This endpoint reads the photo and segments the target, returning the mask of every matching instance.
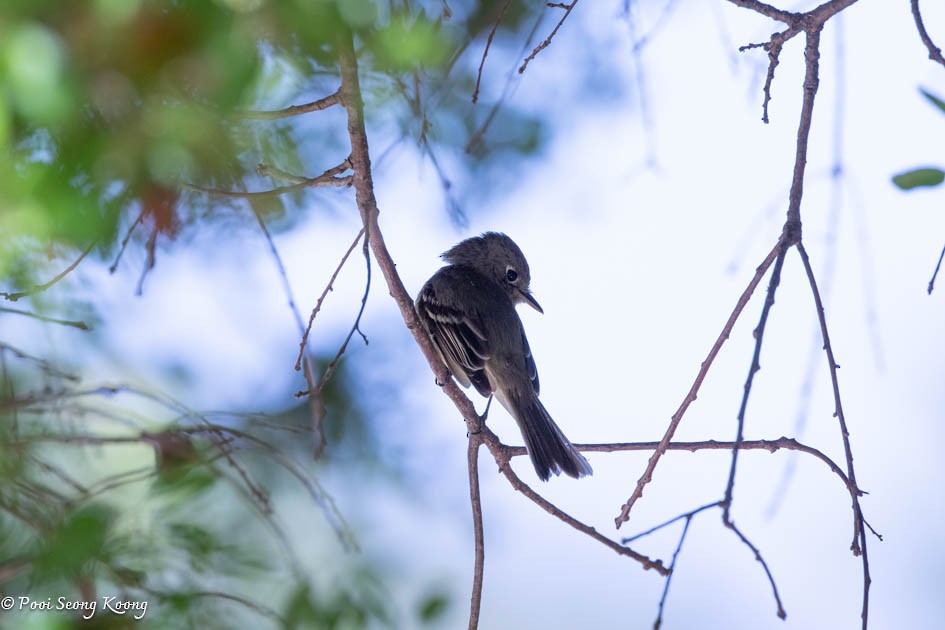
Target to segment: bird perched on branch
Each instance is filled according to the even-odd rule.
[[[440,269],[425,283],[416,300],[418,315],[440,356],[456,380],[465,387],[473,385],[480,394],[487,397],[493,394],[512,416],[520,428],[529,455],[539,478],[545,480],[562,472],[574,478],[592,474],[592,467],[568,440],[539,400],[539,380],[535,363],[520,319],[515,309],[516,304],[525,303],[542,313],[542,308],[529,291],[530,273],[526,259],[517,245],[505,234],[489,232],[460,242],[441,256],[449,265]]]

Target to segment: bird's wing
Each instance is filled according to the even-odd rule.
[[[417,311],[423,323],[447,365],[458,379],[465,385],[472,383],[482,396],[489,396],[493,391],[485,371],[485,363],[490,356],[490,349],[480,321],[476,317],[438,301],[433,288],[427,284],[417,298]]]
[[[536,363],[533,357],[524,331],[524,327],[519,323],[521,332],[524,356],[527,372],[530,378],[534,391],[536,395],[540,393],[540,386]]]

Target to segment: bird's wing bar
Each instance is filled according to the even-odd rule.
[[[482,395],[488,396],[492,391],[484,370],[485,363],[490,356],[490,349],[480,323],[464,312],[439,302],[432,290],[423,290],[417,301],[418,312],[433,340],[450,368],[455,372],[459,369],[464,373],[456,375],[470,381]]]
[[[540,393],[540,386],[536,363],[532,355],[528,341],[524,331],[524,327],[519,323],[521,332],[524,356],[527,371],[531,381],[534,391],[536,395]]]

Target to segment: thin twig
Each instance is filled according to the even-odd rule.
[[[498,28],[512,1],[513,0],[506,0],[505,4],[501,7],[490,31],[482,55],[478,69],[476,81],[472,98],[472,104],[477,103],[483,69],[485,61]]]
[[[739,450],[764,450],[773,453],[781,449],[802,452],[813,456],[825,463],[841,480],[846,488],[850,484],[842,468],[820,450],[797,441],[795,438],[780,437],[782,438],[762,440],[742,440]],[[644,442],[589,444],[574,444],[579,451],[590,452],[653,451],[660,447],[660,441]],[[734,447],[735,441],[704,440],[704,441],[670,442],[667,447],[666,451],[682,451],[695,452],[705,450],[730,450]],[[525,447],[509,446],[505,445],[505,451],[511,457],[527,455]]]
[[[484,535],[478,464],[479,447],[481,443],[481,433],[470,433],[467,458],[470,492],[470,496],[474,535],[474,565],[472,591],[470,602],[469,630],[474,630],[478,628],[481,605],[484,571]]]
[[[700,507],[678,516],[666,522],[638,535],[622,541],[625,544],[636,538],[645,536],[669,525],[681,519],[686,519],[671,560],[669,568],[671,572],[666,577],[662,594],[658,606],[658,614],[653,626],[654,630],[658,630],[662,625],[663,613],[669,590],[672,578],[675,573],[676,563],[687,535],[689,527],[694,516],[704,511],[721,505],[721,502],[714,502]]]
[[[346,159],[340,164],[327,170],[318,176],[311,178],[306,178],[296,183],[264,191],[236,191],[202,187],[187,183],[180,184],[181,188],[194,192],[218,197],[248,199],[272,197],[308,188],[327,187],[350,187],[353,181],[351,176],[339,176],[339,174],[351,167]]]
[[[294,296],[282,258],[262,215],[254,205],[249,204],[267,243],[276,266],[289,307],[300,332],[306,331],[297,305]],[[316,457],[322,453],[325,443],[324,434],[318,421],[320,408],[316,401],[312,401],[310,405],[313,421],[316,430],[313,432]],[[306,358],[306,368],[303,373],[307,386],[310,390],[315,386],[314,379],[314,370],[311,360]]]
[[[75,382],[82,380],[78,375],[64,371],[56,367],[48,360],[30,354],[18,348],[0,341],[0,351],[4,351],[8,351],[16,357],[20,359],[26,360],[37,364],[43,372],[52,376]],[[0,357],[3,357],[2,352],[0,352]],[[10,398],[14,398],[11,394]]]
[[[644,569],[653,569],[665,576],[669,572],[659,560],[654,560],[602,535],[594,528],[576,519],[545,499],[519,478],[512,468],[509,462],[510,456],[508,449],[489,428],[483,425],[479,434],[499,465],[499,471],[507,478],[514,489],[520,492],[548,513],[621,555],[627,556],[642,564]]]
[[[61,280],[78,266],[82,261],[91,251],[98,241],[94,239],[86,248],[77,259],[51,280],[45,283],[38,285],[26,290],[14,293],[0,292],[0,296],[10,301],[16,301],[21,298],[39,293],[48,289]]]
[[[769,581],[777,607],[776,615],[782,619],[786,618],[786,612],[781,601],[775,580],[767,564],[759,550],[735,524],[731,517],[731,512],[738,455],[743,439],[745,418],[747,410],[747,404],[755,375],[760,369],[760,354],[767,322],[771,309],[774,304],[788,245],[786,239],[774,264],[758,326],[754,329],[755,346],[739,409],[736,439],[732,449],[732,457],[729,474],[722,506],[722,522],[729,529],[752,551],[756,559],[762,566]]]
[[[650,457],[645,470],[638,480],[630,497],[622,507],[620,513],[615,519],[615,524],[618,529],[627,520],[634,504],[643,494],[644,487],[652,480],[652,476],[658,462],[665,452],[687,409],[695,400],[702,383],[724,343],[729,337],[734,325],[762,278],[781,250],[782,242],[779,240],[756,270],[755,274],[741,295],[723,328],[704,361],[689,391],[673,416],[667,429],[657,448]]]
[[[310,315],[307,326],[304,329],[295,366],[296,371],[301,370],[301,363],[309,335],[315,318],[320,310],[323,302],[329,292],[333,290],[333,285],[340,272],[353,250],[361,239],[364,233],[364,228],[362,227],[351,244],[342,257],[339,263],[330,277],[328,282],[322,293],[317,300],[315,306]]]
[[[928,294],[931,295],[934,289],[934,284],[942,264],[943,258],[945,258],[945,247],[944,245],[932,276],[929,282],[927,290]]]
[[[283,180],[293,184],[301,184],[305,182],[307,178],[293,174],[268,164],[261,163],[257,164],[256,171],[257,175],[270,178]]]
[[[857,484],[853,464],[853,455],[840,394],[837,371],[839,367],[836,361],[830,341],[823,305],[807,252],[802,243],[798,243],[797,247],[809,281],[823,337],[834,396],[835,408],[834,414],[838,421],[847,464],[848,490],[851,496],[854,517],[853,540],[850,547],[853,553],[862,557],[864,581],[861,617],[864,630],[868,627],[869,592],[871,582],[867,551],[867,543],[864,525],[864,519],[859,499],[862,493]]]
[[[307,103],[300,105],[295,105],[278,110],[272,111],[248,110],[240,111],[235,114],[239,117],[245,119],[260,120],[273,120],[282,119],[316,111],[319,111],[340,103],[340,89],[332,94],[312,102]]]
[[[358,551],[359,546],[351,529],[338,509],[332,498],[317,481],[314,477],[300,468],[299,464],[285,457],[281,450],[270,443],[249,433],[228,426],[210,423],[201,417],[204,425],[196,427],[185,427],[180,429],[181,432],[192,433],[208,432],[230,442],[229,438],[222,438],[220,433],[225,433],[254,444],[291,475],[296,478],[312,499],[316,503],[320,506],[344,548],[348,551]]]
[[[370,253],[367,240],[365,240],[362,248],[366,264],[366,277],[365,288],[360,307],[353,324],[346,337],[335,356],[325,369],[315,388],[305,392],[300,392],[295,395],[299,397],[308,395],[317,399],[321,394],[331,377],[339,362],[346,351],[348,344],[356,331],[367,346],[369,342],[367,337],[360,329],[360,323],[363,315],[370,290],[372,269]],[[324,411],[324,406],[317,406],[316,410],[322,415],[316,419],[316,424],[320,426],[323,419]]]
[[[744,427],[748,401],[752,387],[755,374],[761,369],[760,362],[760,357],[764,334],[768,318],[775,301],[775,295],[780,282],[781,273],[786,254],[786,249],[782,248],[776,259],[769,282],[765,300],[757,327],[752,331],[755,339],[754,350],[737,417],[737,427],[735,443],[732,449],[732,457],[729,474],[723,501],[723,521],[727,526],[731,526],[730,513],[733,495],[739,447],[744,438]]]
[[[791,25],[797,17],[797,14],[781,10],[758,0],[728,0],[739,7],[749,9],[775,20]]]
[[[123,239],[113,264],[109,268],[109,272],[113,274],[116,270],[122,256],[133,233],[137,227],[143,220],[147,210],[142,210],[129,228]]]
[[[507,74],[507,78],[500,97],[495,101],[481,124],[475,131],[471,133],[464,149],[467,154],[472,154],[481,144],[486,133],[512,92],[512,88],[518,79],[513,67]],[[520,58],[525,52],[534,38],[541,23],[541,15],[533,23],[533,24],[516,58]]]
[[[941,49],[937,47],[926,30],[919,6],[919,0],[911,0],[911,8],[914,19],[920,38],[930,53],[928,58],[945,66],[945,57],[943,57]]]
[[[572,0],[567,6],[564,13],[561,18],[547,38],[537,45],[518,69],[519,74],[523,74],[528,64],[543,50],[549,46],[560,28],[569,16],[579,0]]]
[[[761,564],[770,584],[777,607],[776,615],[781,619],[786,619],[786,612],[781,601],[777,586],[773,576],[767,563],[756,546],[750,541],[732,521],[727,519],[727,517],[723,517],[723,521],[727,527],[733,531],[738,537],[753,553],[756,560]]]
[[[17,314],[33,318],[44,322],[53,323],[76,328],[87,331],[92,329],[89,325],[83,321],[67,320],[49,317],[28,311],[4,307],[0,307],[0,312],[4,312],[13,314]]]
[[[722,507],[722,501],[715,501],[674,517],[637,534],[620,539],[623,544],[628,544],[634,541],[648,536],[667,527],[680,520],[686,518],[691,517],[703,511],[716,507]]]

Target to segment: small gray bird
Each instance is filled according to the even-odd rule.
[[[539,400],[539,381],[537,371],[521,321],[515,309],[516,304],[524,302],[543,313],[542,309],[529,290],[530,274],[528,265],[519,247],[505,234],[490,232],[460,242],[441,256],[449,264],[436,272],[421,289],[416,301],[417,314],[445,364],[459,383],[466,387],[472,384],[480,394],[487,397],[493,394],[517,422],[537,475],[544,481],[561,472],[576,478],[592,474],[592,467],[563,434]]]

